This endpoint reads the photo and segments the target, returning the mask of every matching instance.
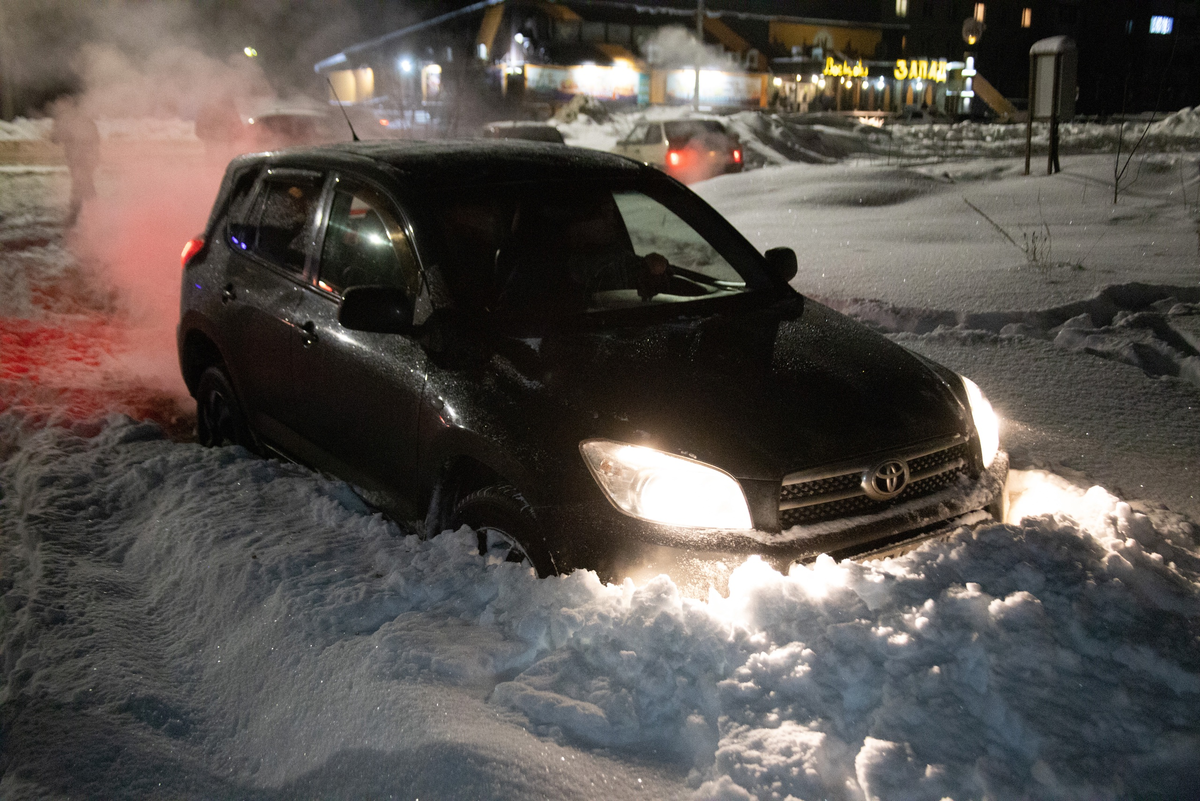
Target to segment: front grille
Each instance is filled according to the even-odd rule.
[[[906,459],[910,477],[907,486],[894,498],[882,501],[869,497],[862,488],[863,473],[870,467],[865,465],[831,475],[825,474],[807,478],[803,474],[785,479],[782,487],[780,505],[780,523],[783,530],[799,525],[813,524],[845,517],[874,514],[900,504],[932,494],[951,485],[967,472],[970,459],[970,446],[965,441],[929,452],[920,452]]]

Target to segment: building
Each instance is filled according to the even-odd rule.
[[[910,29],[902,45],[905,52],[957,53],[960,58],[972,57],[977,70],[999,94],[1023,108],[1028,92],[1029,71],[1028,52],[1035,41],[1064,34],[1076,41],[1079,55],[1077,113],[1107,117],[1114,114],[1172,110],[1200,104],[1200,36],[1197,0],[1106,0],[1102,2],[1067,0],[892,0],[895,19],[907,21]],[[972,32],[976,41],[967,43]]]
[[[698,105],[715,110],[774,107],[791,110],[900,111],[907,105],[945,105],[946,93],[929,88],[947,82],[949,59],[933,54],[899,61],[910,26],[887,12],[888,3],[859,1],[796,4],[769,0],[706,4],[702,22],[704,47],[696,47],[696,5],[605,0],[484,0],[347,48],[315,65],[343,102],[387,104],[415,120],[440,119],[447,128],[470,118],[543,114],[581,94],[618,105],[696,104],[696,65],[700,65]],[[801,16],[784,12],[801,6],[831,16]]]
[[[748,0],[705,0],[702,49],[695,46],[697,7],[694,2],[593,0],[482,0],[347,48],[315,65],[343,101],[387,106],[403,120],[455,129],[491,118],[542,116],[579,94],[627,105],[693,104],[699,63],[699,105],[710,109],[769,108],[797,111],[837,111],[868,116],[920,112],[1019,119],[1028,91],[1030,46],[1037,40],[1054,35],[1070,35],[1079,46],[1079,113],[1101,115],[1200,104],[1200,56],[1197,52],[1197,0],[1115,0],[1097,4],[1073,0]]]

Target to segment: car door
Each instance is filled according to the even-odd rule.
[[[245,197],[234,197],[224,235],[229,254],[221,279],[218,329],[223,332],[222,355],[252,426],[270,441],[279,440],[281,427],[294,414],[294,398],[291,383],[290,355],[296,334],[294,315],[304,290],[306,265],[310,257],[315,215],[318,208],[324,176],[317,172],[272,169],[265,172]]]
[[[385,286],[402,289],[415,304],[422,276],[410,238],[411,230],[398,206],[373,184],[347,176],[336,176],[330,186],[314,281],[303,293],[297,312],[299,327],[293,350],[294,381],[303,392],[304,432],[309,450],[305,458],[373,492],[382,492],[392,500],[412,486],[418,459],[417,436],[420,402],[426,379],[426,355],[413,337],[351,330],[339,325],[338,311],[342,293],[353,286]]]

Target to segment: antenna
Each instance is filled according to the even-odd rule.
[[[347,124],[351,131],[353,142],[359,142],[360,140],[355,131],[342,103],[339,98],[330,78],[326,76],[330,89],[338,104],[339,108],[342,112]]]

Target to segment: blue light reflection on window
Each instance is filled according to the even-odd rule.
[[[1171,33],[1173,29],[1173,17],[1165,16],[1152,16],[1150,20],[1149,32],[1152,34],[1159,34],[1166,35]]]

